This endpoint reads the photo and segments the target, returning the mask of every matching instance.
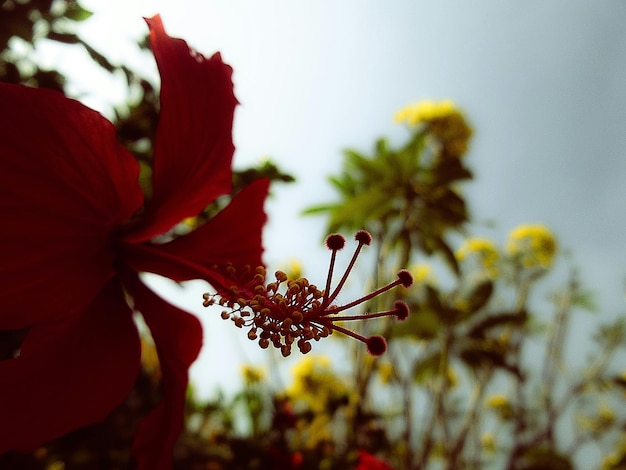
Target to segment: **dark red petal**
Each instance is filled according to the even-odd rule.
[[[150,39],[161,77],[160,101],[161,105],[160,118],[156,136],[153,175],[153,199],[145,215],[146,226],[129,236],[134,241],[143,241],[165,232],[185,218],[196,215],[205,207],[219,196],[229,193],[231,188],[231,163],[234,147],[232,140],[232,126],[234,110],[236,104],[231,77],[232,69],[223,63],[219,54],[207,58],[189,48],[185,41],[169,37],[164,30],[160,17],[156,16],[147,20],[150,30]]]
[[[193,279],[202,279],[221,287],[229,287],[231,282],[226,280],[211,267],[215,265],[224,265],[229,262],[238,267],[248,264],[253,268],[262,264],[262,231],[266,218],[263,207],[269,184],[268,180],[258,180],[248,186],[232,200],[230,204],[207,223],[196,230],[173,241],[162,245],[141,245],[125,244],[120,249],[124,262],[137,271],[152,272],[168,277],[176,281],[183,281]]]
[[[133,454],[137,460],[139,470],[162,470],[171,469],[173,447],[183,427],[186,393],[188,382],[188,370],[199,354],[202,344],[202,328],[198,319],[164,301],[145,286],[135,273],[128,271],[123,274],[124,282],[133,298],[135,308],[141,312],[150,330],[156,346],[163,378],[164,395],[161,403],[140,423],[133,446]]]
[[[364,450],[360,448],[359,453],[359,463],[356,470],[392,470],[392,467],[388,463],[381,459],[380,459]]]
[[[12,329],[24,327],[43,317],[50,319],[56,316],[76,314],[88,307],[104,284],[113,274],[113,258],[109,240],[112,231],[131,217],[143,204],[143,197],[137,182],[139,168],[135,159],[117,143],[114,126],[99,114],[56,92],[0,83],[0,218],[2,225],[0,232],[0,329]]]
[[[131,311],[125,301],[119,282],[115,279],[108,283],[88,309],[77,317],[33,325],[22,346],[20,358],[0,362],[0,418],[0,454],[9,450],[31,450],[50,440],[82,426],[103,420],[111,410],[123,402],[134,385],[140,364],[140,342]]]

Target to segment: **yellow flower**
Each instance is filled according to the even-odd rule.
[[[263,381],[265,377],[265,372],[262,368],[249,365],[245,364],[241,366],[241,372],[243,376],[244,380],[247,385],[251,385],[259,383]]]
[[[400,123],[405,123],[411,126],[415,126],[419,124],[449,117],[450,116],[459,112],[452,100],[446,100],[438,102],[431,100],[422,100],[408,105],[402,108],[395,113],[394,118],[395,122]]]
[[[155,344],[151,338],[142,336],[140,339],[141,349],[141,358],[142,366],[150,378],[155,382],[161,381],[161,372],[159,360]]]
[[[302,277],[302,265],[298,259],[292,258],[287,261],[286,265],[283,270],[287,275],[289,279],[298,279]]]
[[[498,276],[497,262],[498,262],[500,256],[497,248],[494,242],[487,238],[474,237],[472,238],[468,238],[455,253],[456,258],[460,261],[473,257],[477,260],[481,268],[485,270],[488,276],[493,278]]]
[[[492,453],[495,451],[496,447],[496,441],[495,437],[493,433],[492,433],[487,432],[482,434],[481,439],[481,444],[482,446],[487,452]]]
[[[493,409],[501,419],[506,420],[510,419],[513,415],[514,412],[513,407],[506,395],[502,394],[495,394],[488,397],[485,401],[485,407],[488,408]]]
[[[189,230],[193,230],[197,228],[199,225],[199,218],[195,216],[191,216],[193,217],[188,217],[184,219],[181,223],[185,225]]]
[[[556,239],[552,232],[544,225],[540,224],[532,224],[528,225],[521,225],[510,232],[506,250],[513,258],[518,259],[522,266],[526,268],[537,268],[548,269],[552,264],[556,251]]]
[[[618,452],[613,451],[603,458],[602,463],[600,469],[603,470],[612,470],[617,469],[622,457]]]
[[[332,401],[347,397],[348,390],[345,384],[341,379],[332,369],[329,358],[322,356],[307,356],[292,368],[293,377],[293,381],[286,394],[295,401],[300,400],[304,402],[315,412],[325,412]]]
[[[455,388],[458,384],[458,375],[454,369],[450,367],[449,367],[446,372],[446,377],[448,384],[449,388]]]
[[[494,408],[492,409],[500,408],[505,406],[509,406],[509,401],[505,394],[494,394],[490,396],[485,400],[485,406],[488,408]]]
[[[413,277],[414,283],[418,285],[426,283],[431,284],[435,284],[436,280],[430,265],[425,263],[417,263],[410,267],[409,270]]]
[[[461,156],[467,149],[467,145],[472,132],[462,113],[456,106],[452,100],[445,100],[437,102],[430,100],[423,100],[406,106],[395,113],[394,120],[398,123],[404,123],[411,127],[422,125],[426,126],[441,143],[446,154],[450,156]]]
[[[610,406],[605,403],[601,403],[598,407],[598,421],[604,426],[608,428],[610,426],[615,422],[615,414],[613,410]]]
[[[378,368],[378,373],[380,381],[385,384],[389,384],[392,380],[394,376],[395,372],[394,365],[390,362],[387,361],[379,363]]]
[[[597,413],[595,416],[576,415],[577,423],[579,427],[590,431],[595,434],[598,434],[606,431],[614,426],[616,418],[613,409],[605,403],[599,403]]]

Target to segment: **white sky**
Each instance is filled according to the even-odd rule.
[[[386,135],[400,143],[405,131],[392,123],[392,113],[404,104],[423,98],[452,98],[465,110],[476,131],[469,159],[478,179],[465,186],[476,221],[496,220],[496,229],[474,226],[473,234],[493,236],[503,242],[507,231],[520,223],[543,222],[554,228],[563,246],[573,250],[584,281],[597,292],[603,316],[624,312],[623,282],[626,271],[626,184],[626,28],[626,3],[622,0],[482,0],[476,3],[465,0],[209,0],[187,1],[89,0],[83,4],[97,13],[84,24],[83,37],[115,61],[133,60],[153,68],[150,61],[136,56],[132,41],[146,31],[141,17],[160,12],[169,34],[182,37],[205,55],[219,49],[234,69],[235,90],[240,102],[235,122],[236,165],[247,167],[267,155],[298,178],[298,184],[277,187],[268,207],[271,220],[266,232],[267,261],[273,268],[293,257],[301,259],[310,277],[323,282],[328,253],[321,248],[324,220],[298,217],[302,208],[335,198],[324,178],[340,169],[342,149],[350,146],[368,152],[377,136]],[[234,327],[212,317],[206,329],[207,349],[193,373],[204,393],[216,383],[227,387],[238,382],[238,361],[263,361],[265,357]],[[101,96],[85,97],[92,106],[124,98],[112,84],[96,89]],[[76,57],[65,54],[47,54],[50,61],[76,68]],[[93,91],[96,81],[88,74],[76,82],[77,91]],[[199,294],[177,296],[181,301],[196,306]],[[241,347],[223,341],[244,343]],[[319,343],[315,351],[325,352]]]

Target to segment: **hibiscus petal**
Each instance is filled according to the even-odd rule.
[[[140,423],[133,446],[133,454],[137,460],[138,470],[165,470],[171,468],[173,447],[183,427],[186,395],[188,380],[188,370],[199,354],[202,344],[202,326],[196,317],[181,310],[164,301],[143,284],[136,274],[127,270],[123,275],[124,283],[133,298],[135,308],[141,312],[150,330],[156,346],[163,379],[164,396],[162,402]]]
[[[48,319],[75,314],[87,308],[102,287],[113,275],[113,257],[109,240],[112,230],[128,220],[142,205],[143,197],[137,181],[139,168],[135,159],[117,143],[114,126],[99,114],[56,92],[0,83],[0,186],[0,218],[2,225],[0,232],[0,306],[0,329],[18,329],[29,325],[41,317]],[[32,302],[35,296],[42,305]]]
[[[234,147],[232,140],[232,126],[234,109],[237,102],[233,92],[232,69],[223,63],[218,53],[208,59],[189,48],[184,40],[169,37],[164,29],[159,15],[147,20],[150,30],[150,40],[161,76],[160,115],[155,143],[153,177],[153,198],[145,216],[145,225],[130,235],[129,240],[144,241],[167,231],[186,217],[197,215],[201,210],[218,197],[229,192],[231,187],[231,164]]]
[[[253,268],[262,264],[262,230],[266,220],[263,205],[268,192],[269,182],[263,179],[253,182],[232,199],[230,204],[207,223],[194,231],[165,244],[159,245],[142,245],[124,244],[120,250],[123,260],[136,271],[151,272],[165,276],[178,282],[193,279],[203,279],[219,287],[228,287],[233,284],[213,269],[213,265],[223,265],[230,263],[236,266],[249,265]]]
[[[134,385],[140,365],[140,342],[131,311],[125,301],[119,282],[115,279],[109,282],[87,310],[73,318],[33,325],[22,346],[19,358],[0,361],[0,375],[2,382],[0,389],[0,454],[9,450],[31,450],[50,440],[82,426],[103,420],[111,410],[123,402]]]

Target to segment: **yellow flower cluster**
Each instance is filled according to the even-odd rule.
[[[547,269],[552,265],[556,251],[556,239],[552,232],[545,226],[541,224],[535,224],[531,225],[521,225],[510,232],[506,249],[510,256],[518,259],[522,266],[526,268],[538,268]]]
[[[485,400],[485,407],[494,410],[498,414],[501,419],[506,420],[510,419],[513,415],[513,407],[507,396],[503,394],[493,394]]]
[[[454,114],[460,113],[452,100],[445,100],[438,102],[430,100],[423,100],[408,105],[402,108],[395,113],[394,118],[396,122],[400,123],[404,122],[410,126],[415,126],[423,122],[428,122],[446,118]]]
[[[607,455],[603,459],[599,470],[618,470],[624,468],[623,463],[626,456],[626,432],[622,431],[616,444],[614,449]]]
[[[287,265],[285,267],[284,271],[290,279],[298,279],[303,277],[303,271],[301,262],[298,259],[292,258],[287,261]]]
[[[437,102],[429,100],[423,100],[406,106],[395,113],[394,120],[398,123],[404,123],[411,127],[422,125],[427,126],[429,130],[438,138],[442,145],[445,153],[449,156],[460,157],[466,152],[468,143],[472,133],[471,129],[462,113],[450,99]]]
[[[302,400],[315,412],[326,412],[329,402],[337,400],[348,395],[347,387],[332,369],[329,358],[324,356],[307,356],[294,366],[292,370],[293,377],[293,381],[286,394],[293,400]]]
[[[425,263],[418,263],[413,265],[409,269],[409,271],[413,277],[415,285],[428,284],[436,284],[436,278],[430,265]]]
[[[384,384],[390,384],[393,380],[395,373],[396,375],[394,364],[388,361],[384,361],[379,363],[377,369],[378,374],[380,381]]]
[[[485,406],[488,408],[494,408],[492,409],[500,408],[505,406],[509,406],[509,401],[505,394],[494,394],[490,396],[485,400]]]
[[[257,384],[261,382],[265,379],[265,372],[262,368],[253,366],[251,365],[245,364],[241,366],[241,372],[245,382],[248,385],[252,385]]]
[[[485,271],[489,277],[493,278],[497,277],[498,273],[497,264],[500,257],[498,250],[494,242],[487,238],[474,237],[466,239],[459,249],[455,253],[456,258],[461,261],[474,257],[478,263]]]
[[[288,399],[293,402],[295,407],[300,409],[304,416],[311,416],[307,418],[301,419],[297,422],[295,438],[297,445],[309,449],[318,449],[320,445],[334,442],[333,436],[337,418],[338,406],[354,404],[359,399],[348,388],[338,375],[333,371],[330,360],[324,356],[307,356],[292,368],[293,382],[286,392]],[[343,409],[343,414],[351,410]]]
[[[484,450],[490,453],[491,453],[495,452],[496,448],[496,439],[494,434],[489,432],[486,432],[481,435],[481,444]]]
[[[607,403],[599,403],[597,413],[595,416],[590,416],[578,415],[576,418],[578,426],[594,433],[599,433],[604,432],[610,428],[615,424],[616,418],[614,411]]]

